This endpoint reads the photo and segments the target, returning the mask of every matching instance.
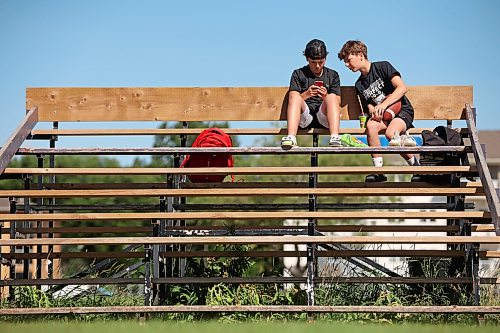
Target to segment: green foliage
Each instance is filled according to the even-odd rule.
[[[50,296],[48,295],[40,289],[38,289],[34,286],[23,286],[19,287],[14,287],[14,302],[11,304],[15,307],[19,307],[21,308],[28,307],[49,307],[53,306],[53,304]]]

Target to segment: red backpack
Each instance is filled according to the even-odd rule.
[[[234,167],[234,160],[232,154],[220,154],[203,153],[199,154],[187,155],[179,167],[193,168],[202,167]],[[218,128],[210,128],[202,131],[193,143],[191,147],[232,147],[232,141],[230,136]],[[227,175],[210,175],[194,174],[187,176],[190,181],[194,183],[215,182],[222,182]],[[234,176],[232,175],[232,180],[234,183]]]

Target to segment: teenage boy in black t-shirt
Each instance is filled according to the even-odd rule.
[[[331,137],[329,143],[330,146],[335,147],[341,146],[341,139],[339,135],[340,117],[340,79],[338,74],[335,70],[325,67],[326,57],[328,53],[324,41],[313,39],[306,46],[304,52],[308,65],[294,71],[291,77],[288,98],[287,118],[288,128],[288,135],[282,138],[281,145],[282,149],[289,149],[297,145],[296,137],[298,128],[329,128]]]
[[[374,147],[381,147],[379,133],[384,130],[390,146],[416,146],[416,141],[409,135],[400,135],[413,127],[414,110],[409,100],[405,95],[408,90],[398,71],[388,61],[370,62],[367,56],[367,47],[363,42],[351,40],[345,43],[338,56],[351,71],[362,73],[354,85],[364,110],[369,116],[366,126],[368,145]],[[401,100],[401,111],[390,121],[383,120],[384,111],[390,106]],[[386,176],[380,173],[366,176],[366,182],[378,182],[387,180]],[[375,167],[382,167],[384,162],[381,154],[372,154],[373,163]],[[418,159],[412,154],[400,154],[411,165],[419,165]]]

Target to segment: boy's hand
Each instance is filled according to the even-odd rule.
[[[382,102],[374,107],[374,112],[376,116],[380,119],[382,119],[383,115],[383,114],[387,108],[387,107],[384,102]]]
[[[313,84],[308,88],[307,93],[310,96],[308,97],[320,96],[319,93],[320,89],[324,87],[320,87]],[[326,91],[326,88],[325,89]]]
[[[319,88],[317,94],[317,96],[321,97],[324,100],[326,97],[328,93],[327,89],[323,86],[319,87],[317,88]]]
[[[368,106],[368,110],[370,115],[370,119],[374,121],[380,122],[382,120],[382,116],[378,114],[377,109],[376,111],[376,106],[369,104]]]

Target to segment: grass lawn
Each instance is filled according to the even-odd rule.
[[[132,333],[151,332],[162,332],[185,333],[199,332],[208,333],[236,333],[265,333],[269,332],[284,333],[351,333],[363,332],[376,333],[390,333],[394,332],[409,333],[428,333],[432,332],[447,333],[498,333],[500,326],[468,326],[456,324],[442,325],[428,325],[406,324],[397,325],[385,324],[348,324],[332,322],[318,322],[311,324],[301,322],[271,323],[261,322],[249,323],[233,323],[229,324],[213,322],[191,323],[186,323],[162,321],[149,321],[142,325],[135,321],[99,321],[87,323],[81,322],[63,322],[50,321],[44,322],[21,323],[17,324],[11,323],[0,323],[0,333],[43,333],[47,332],[54,333],[97,333],[102,332],[109,333],[128,332]]]

